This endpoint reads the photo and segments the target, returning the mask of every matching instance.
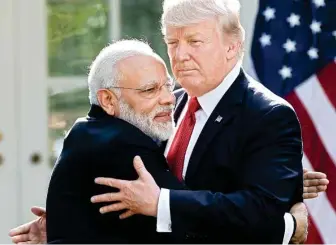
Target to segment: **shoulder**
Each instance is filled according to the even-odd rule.
[[[80,118],[76,120],[76,121],[65,138],[65,145],[73,147],[77,149],[86,148],[91,148],[87,150],[95,151],[99,151],[102,147],[106,146],[110,147],[119,144],[124,144],[145,145],[147,146],[155,143],[152,139],[145,134],[139,129],[131,124],[125,121],[118,118],[113,117],[109,117],[98,119],[88,117],[86,118]]]
[[[286,100],[275,94],[259,82],[246,74],[246,81],[247,79],[246,88],[246,92],[244,98],[244,106],[248,114],[253,118],[258,118],[276,115],[280,114],[281,115],[284,113],[296,117],[295,111],[291,104],[286,101]]]
[[[121,153],[126,154],[129,152],[141,152],[156,151],[159,147],[152,139],[137,128],[129,123],[117,118],[105,118],[101,119],[87,118],[78,118],[65,137],[62,153],[63,158],[68,158],[84,159],[88,162],[90,158],[99,159]]]

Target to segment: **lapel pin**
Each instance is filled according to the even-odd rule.
[[[215,122],[220,123],[221,122],[223,118],[220,116],[218,116],[215,121]]]

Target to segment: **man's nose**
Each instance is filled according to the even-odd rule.
[[[160,104],[164,105],[168,105],[175,104],[175,95],[165,86],[164,85],[161,89],[160,93],[159,102]]]
[[[181,61],[179,62],[187,60],[190,58],[187,45],[183,43],[179,43],[177,47],[175,52],[175,56],[176,60]]]

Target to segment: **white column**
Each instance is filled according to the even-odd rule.
[[[18,79],[16,67],[18,53],[16,49],[17,41],[15,37],[15,30],[17,22],[14,13],[16,0],[2,0],[0,4],[0,75],[0,151],[0,158],[2,158],[2,162],[0,162],[0,191],[1,195],[0,210],[0,243],[9,243],[10,240],[7,234],[9,230],[19,223],[19,197],[20,193],[18,189],[20,185],[20,170],[18,167],[18,131],[19,119],[18,114],[20,110],[19,108],[20,98],[18,92]]]
[[[259,3],[258,5],[259,0],[240,0],[241,6],[241,23],[243,27],[244,27],[246,32],[245,45],[245,53],[243,65],[245,69],[248,73],[250,75],[256,79],[256,78],[252,64],[251,56],[250,56],[252,41],[254,29],[255,21],[256,14],[259,6]]]
[[[119,39],[121,36],[121,0],[109,0],[109,21],[108,25],[109,27],[110,41],[114,41]]]
[[[19,161],[22,179],[21,184],[21,200],[20,202],[22,215],[21,222],[27,222],[33,218],[30,212],[30,206],[37,205],[45,206],[45,200],[50,173],[51,169],[49,164],[48,143],[48,133],[47,129],[48,125],[47,66],[47,0],[36,0],[32,1],[22,0],[16,0],[18,4],[15,9],[15,17],[19,22],[16,31],[17,48],[19,49],[19,54],[17,62],[17,69],[16,73],[18,77],[19,85],[17,93],[20,99],[20,117],[17,130],[20,136],[19,141]],[[35,153],[42,159],[36,164],[32,163],[31,158]]]

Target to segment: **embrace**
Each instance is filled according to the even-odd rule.
[[[10,233],[13,242],[36,243],[163,243],[302,243],[307,239],[308,214],[302,198],[317,198],[318,192],[327,190],[328,181],[325,174],[316,172],[305,172],[302,168],[302,143],[300,123],[292,106],[246,74],[242,68],[243,50],[245,32],[239,21],[239,0],[166,0],[163,5],[162,30],[174,78],[170,77],[165,62],[146,43],[136,40],[122,40],[111,44],[102,50],[92,63],[88,77],[89,95],[91,108],[87,116],[77,120],[65,138],[62,152],[57,161],[50,180],[45,208],[33,208],[33,212],[40,217],[33,221],[13,229]],[[183,89],[175,90],[175,80],[181,85]]]

